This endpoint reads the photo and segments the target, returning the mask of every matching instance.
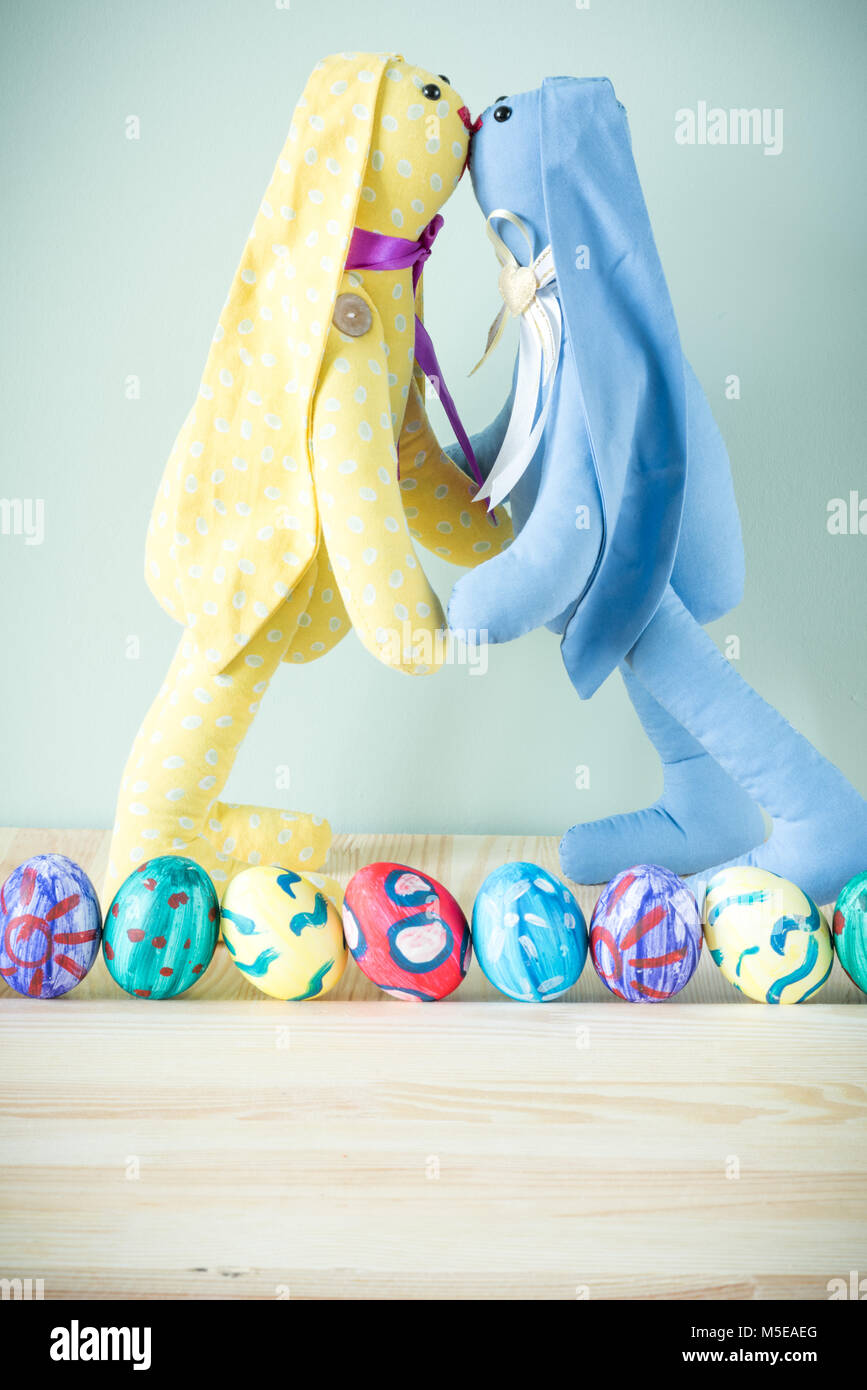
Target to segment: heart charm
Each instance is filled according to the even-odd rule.
[[[537,285],[535,273],[531,267],[504,265],[499,276],[498,285],[503,300],[510,313],[514,316],[520,316],[529,307],[536,295]]]

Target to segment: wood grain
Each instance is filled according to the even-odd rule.
[[[203,981],[181,999],[161,1002],[130,1000],[101,971],[60,1001],[0,997],[0,1277],[44,1278],[46,1298],[527,1297],[824,1298],[829,1280],[867,1269],[867,1015],[837,978],[816,1003],[780,1009],[743,1002],[707,960],[685,994],[667,1005],[627,1006],[609,998],[586,970],[573,1002],[518,1006],[494,994],[475,971],[453,999],[427,1009],[382,999],[352,967],[336,1000],[290,1005],[262,997],[246,984],[223,952]],[[556,870],[556,844],[547,838],[340,836],[332,867],[342,879],[368,860],[394,857],[442,878],[467,909],[484,874],[507,858],[529,858]],[[99,882],[107,846],[103,832],[2,831],[2,875],[31,853],[53,849],[77,858]],[[594,891],[579,891],[586,911]]]

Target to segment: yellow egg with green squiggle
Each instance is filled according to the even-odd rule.
[[[305,1000],[321,997],[337,984],[346,965],[347,952],[340,915],[327,889],[336,890],[336,886],[319,874],[302,875],[276,866],[253,866],[234,877],[227,886],[221,908],[222,937],[234,963],[248,981],[265,993],[283,1000]]]
[[[827,981],[834,960],[829,924],[813,900],[794,884],[766,870],[745,866],[720,870],[707,885],[703,917],[704,934],[712,957],[726,978],[745,995],[761,1002],[776,1004],[800,1003],[814,996]]]

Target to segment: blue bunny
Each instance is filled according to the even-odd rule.
[[[845,778],[738,676],[701,627],[729,611],[742,597],[745,561],[727,451],[698,380],[683,356],[678,330],[632,155],[627,117],[608,80],[555,77],[533,91],[502,98],[484,112],[471,149],[472,183],[503,267],[499,284],[506,304],[521,320],[521,348],[510,397],[494,423],[472,441],[492,496],[509,495],[516,538],[510,548],[457,581],[449,607],[449,626],[458,631],[487,630],[489,641],[505,642],[544,624],[560,635],[563,661],[579,696],[587,699],[618,666],[630,698],[664,765],[664,790],[659,802],[645,810],[571,828],[560,843],[561,868],[575,882],[604,882],[629,864],[650,861],[696,877],[697,890],[724,862],[751,863],[793,879],[820,903],[833,899],[843,883],[867,864],[867,805]],[[541,353],[533,358],[534,333],[541,338]],[[767,840],[761,806],[772,819]]]

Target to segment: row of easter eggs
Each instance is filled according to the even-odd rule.
[[[229,882],[221,906],[209,875],[193,860],[169,855],[144,863],[128,877],[113,899],[103,926],[96,891],[82,868],[61,855],[40,855],[17,867],[0,889],[0,976],[21,994],[48,999],[66,993],[88,974],[102,943],[108,970],[124,991],[141,998],[165,998],[184,993],[210,965],[220,930],[235,966],[263,992],[283,1000],[321,997],[338,983],[350,952],[363,972],[380,988],[399,999],[433,1001],[452,994],[466,974],[474,947],[482,970],[497,989],[514,1000],[538,1002],[557,998],[578,982],[588,954],[607,989],[626,1001],[668,1000],[685,986],[699,964],[703,923],[696,900],[683,880],[666,869],[642,864],[620,873],[607,885],[596,904],[588,931],[581,909],[569,889],[544,869],[528,863],[506,863],[487,877],[475,900],[471,930],[458,903],[438,881],[406,865],[371,863],[353,875],[345,892],[342,920],[319,875],[262,866],[248,868]],[[719,872],[706,887],[703,928],[712,957],[730,983],[753,999],[773,1003],[800,1002],[816,994],[829,977],[835,952],[852,981],[867,993],[867,871],[850,880],[838,898],[831,929],[817,906],[794,884],[758,868],[733,868]]]

